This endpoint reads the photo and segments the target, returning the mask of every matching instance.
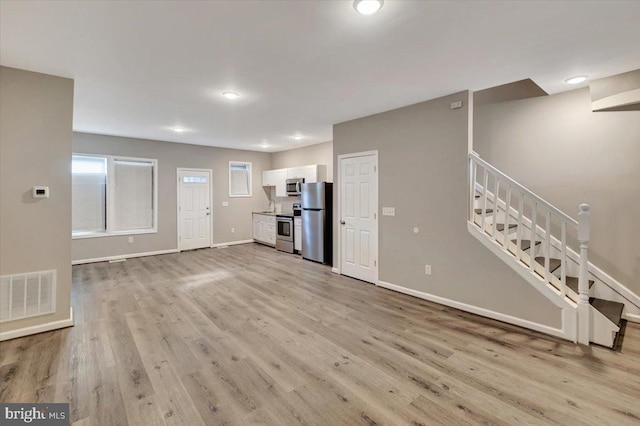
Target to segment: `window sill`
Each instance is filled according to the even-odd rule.
[[[229,195],[229,198],[248,198],[253,196],[250,194],[248,195]]]
[[[132,230],[122,231],[102,232],[91,233],[72,235],[72,240],[81,239],[96,238],[105,237],[126,236],[130,235],[151,234],[158,233],[157,229],[146,229],[144,230]]]

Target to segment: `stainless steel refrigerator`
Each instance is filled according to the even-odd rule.
[[[306,259],[326,264],[332,264],[332,201],[333,197],[332,190],[332,183],[322,182],[316,183],[303,183],[301,193],[302,215],[302,256]]]

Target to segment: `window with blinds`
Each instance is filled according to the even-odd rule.
[[[78,238],[109,235],[157,232],[157,160],[100,156],[72,155],[72,166],[73,197],[72,206],[72,237]]]
[[[72,156],[72,229],[73,235],[85,235],[101,233],[106,233],[107,229],[107,198],[107,159],[102,157]]]
[[[229,161],[229,197],[248,197],[252,196],[251,169],[252,163],[248,162],[239,162]]]
[[[114,231],[148,230],[153,228],[154,207],[154,162],[114,159],[114,189],[113,193],[114,211]]]

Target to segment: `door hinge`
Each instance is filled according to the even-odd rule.
[[[377,166],[374,165],[374,172],[377,172]]]
[[[377,265],[377,261],[375,259],[374,261],[374,267],[378,266]]]
[[[377,219],[377,213],[374,213],[374,219]]]

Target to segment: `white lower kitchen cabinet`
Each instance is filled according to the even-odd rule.
[[[257,242],[269,245],[275,246],[276,242],[276,218],[274,215],[270,215],[254,213],[253,216],[253,239]]]
[[[302,248],[302,229],[301,218],[299,217],[295,217],[294,220],[294,248],[297,252],[301,252]]]

